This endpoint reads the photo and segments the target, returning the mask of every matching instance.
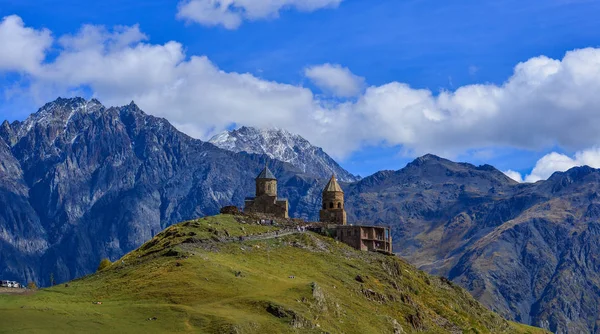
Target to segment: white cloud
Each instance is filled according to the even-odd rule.
[[[600,147],[596,147],[577,152],[573,157],[572,157],[554,152],[548,154],[539,159],[536,164],[531,173],[524,178],[517,172],[510,171],[504,172],[510,177],[520,182],[536,182],[540,180],[545,180],[555,172],[562,172],[577,166],[589,166],[593,168],[600,168]]]
[[[326,64],[307,67],[305,70],[305,76],[312,80],[316,86],[327,92],[339,97],[353,97],[359,95],[364,86],[364,78],[354,75],[349,69],[336,64],[332,64],[326,63]]]
[[[182,19],[195,22],[209,26],[214,26],[221,25],[228,29],[235,29],[239,27],[243,20],[256,20],[277,17],[281,10],[292,8],[305,12],[310,12],[324,8],[333,8],[338,6],[344,0],[184,0],[179,3],[177,16]]]
[[[61,48],[57,57],[51,62],[40,65],[42,70],[34,75],[29,92],[39,104],[82,87],[89,87],[97,98],[108,105],[123,105],[134,99],[146,112],[168,118],[171,122],[192,136],[204,138],[224,129],[233,122],[255,126],[282,126],[290,128],[299,123],[306,124],[307,129],[314,121],[308,113],[319,109],[311,91],[305,88],[261,80],[249,74],[227,73],[222,71],[204,56],[193,56],[187,59],[182,44],[173,41],[158,45],[144,43],[146,36],[136,27],[121,27],[111,32],[102,27],[87,25],[76,34],[62,37],[57,41]]]
[[[174,41],[161,44],[151,44],[137,26],[108,29],[96,26],[84,26],[78,33],[52,40],[50,32],[24,27],[19,17],[4,18],[2,29],[16,26],[21,33],[21,45],[43,45],[37,51],[15,58],[0,54],[0,71],[22,71],[27,79],[26,94],[39,104],[84,88],[93,91],[95,96],[108,105],[124,105],[133,99],[148,113],[166,118],[188,134],[203,139],[223,130],[232,123],[262,127],[276,126],[300,134],[340,159],[368,144],[403,145],[404,153],[412,156],[431,153],[452,157],[465,152],[497,147],[539,150],[557,146],[567,151],[583,150],[600,144],[600,49],[589,48],[568,52],[562,60],[537,57],[517,65],[512,76],[503,84],[467,85],[454,90],[435,93],[426,89],[415,89],[404,83],[396,82],[367,87],[354,101],[337,102],[329,99],[322,100],[305,87],[264,80],[249,74],[222,71],[205,56],[186,55],[184,46]],[[342,80],[332,79],[329,85],[348,95],[352,89],[339,84]],[[525,180],[549,175],[540,168]],[[555,158],[548,170],[565,167]],[[56,56],[50,60],[44,56],[51,48]]]
[[[37,72],[41,63],[45,57],[45,51],[52,43],[52,37],[50,31],[45,29],[37,30],[25,27],[21,18],[15,15],[3,17],[3,19],[0,23],[0,44],[2,48],[2,52],[0,52],[0,71]]]
[[[507,170],[509,171],[504,171],[504,174],[515,181],[522,183],[523,181],[522,175],[518,172],[511,170]]]
[[[71,51],[95,49],[100,50],[118,50],[148,39],[146,35],[141,32],[138,25],[130,27],[124,26],[118,26],[114,28],[112,32],[102,26],[84,25],[76,35],[65,35],[59,39],[59,43],[65,51]]]

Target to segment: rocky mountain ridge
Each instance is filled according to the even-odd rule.
[[[23,122],[3,122],[0,132],[0,276],[24,281],[35,280],[41,285],[48,285],[50,273],[58,283],[92,272],[101,257],[117,258],[145,242],[165,227],[182,220],[217,213],[221,207],[233,203],[239,204],[254,191],[254,178],[267,162],[294,194],[298,184],[310,187],[320,183],[316,178],[304,174],[293,166],[261,155],[231,152],[189,137],[178,131],[165,120],[145,114],[134,103],[121,107],[106,108],[97,101],[75,98],[57,100],[45,105]],[[312,196],[291,195],[290,208],[299,215],[312,212],[317,204]]]
[[[360,177],[353,175],[344,169],[320,148],[314,146],[305,139],[298,135],[293,134],[283,129],[260,129],[242,126],[238,129],[221,133],[210,139],[209,142],[223,149],[235,152],[243,152],[261,154],[265,154],[274,159],[292,164],[303,172],[322,178],[327,178],[334,174],[340,181],[347,182],[359,181]]]
[[[600,196],[600,170],[587,167],[577,167],[565,172],[556,172],[548,180],[530,184],[518,184],[493,167],[456,163],[429,155],[418,159],[400,171],[379,173],[347,186],[346,191],[349,220],[373,222],[392,226],[396,252],[420,268],[434,274],[446,276],[467,289],[482,303],[504,316],[522,322],[545,328],[557,333],[579,333],[600,332],[597,326],[600,295],[600,263],[597,256],[600,242]]]

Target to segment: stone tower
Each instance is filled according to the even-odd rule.
[[[277,197],[277,181],[275,177],[266,165],[262,172],[257,176],[256,181],[256,196],[258,197],[264,195],[272,196]]]
[[[320,222],[334,223],[340,225],[346,225],[347,223],[346,213],[344,207],[344,194],[335,177],[335,175],[333,175],[323,191],[322,196],[322,208],[320,211]]]
[[[256,213],[279,218],[288,218],[288,203],[287,199],[281,199],[277,198],[277,181],[273,173],[266,166],[261,173],[255,178],[256,186],[256,197],[247,197],[245,200],[244,213]]]

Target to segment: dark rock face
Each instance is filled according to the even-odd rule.
[[[209,142],[221,148],[235,152],[243,152],[259,154],[265,154],[274,159],[292,164],[303,172],[309,174],[322,178],[328,178],[334,173],[339,181],[347,182],[352,182],[357,181],[361,178],[353,175],[344,169],[326,153],[320,148],[314,146],[305,139],[298,135],[292,134],[285,130],[281,129],[258,129],[250,127],[242,127],[236,130],[229,131],[219,134],[210,139]]]
[[[47,104],[23,122],[3,123],[0,127],[0,277],[35,282],[43,286],[48,284],[51,272],[57,283],[94,272],[101,258],[108,257],[115,260],[149,239],[169,225],[188,219],[218,213],[221,207],[232,204],[242,206],[243,198],[254,193],[254,178],[269,160],[268,156],[226,151],[180,133],[165,120],[146,115],[134,104],[118,108],[105,108],[97,100],[59,99]],[[313,196],[300,190],[320,184],[315,178],[304,174],[291,165],[274,160],[268,165],[280,179],[280,192],[293,198],[290,207],[299,216],[307,217],[315,210]]]

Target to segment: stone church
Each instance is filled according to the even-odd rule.
[[[262,172],[256,177],[256,196],[246,198],[245,200],[244,213],[258,213],[280,218],[289,218],[288,211],[288,199],[278,199],[277,194],[277,180],[271,171],[270,171],[266,165]]]
[[[333,236],[337,240],[359,250],[384,252],[388,254],[392,254],[392,237],[390,227],[384,226],[354,225],[348,225],[344,201],[344,192],[333,175],[322,192],[322,205],[319,215],[319,223],[309,223],[311,230]],[[256,196],[245,199],[244,213],[253,213],[270,216],[274,218],[289,218],[288,211],[288,200],[277,198],[277,180],[271,171],[266,166],[256,179]]]

